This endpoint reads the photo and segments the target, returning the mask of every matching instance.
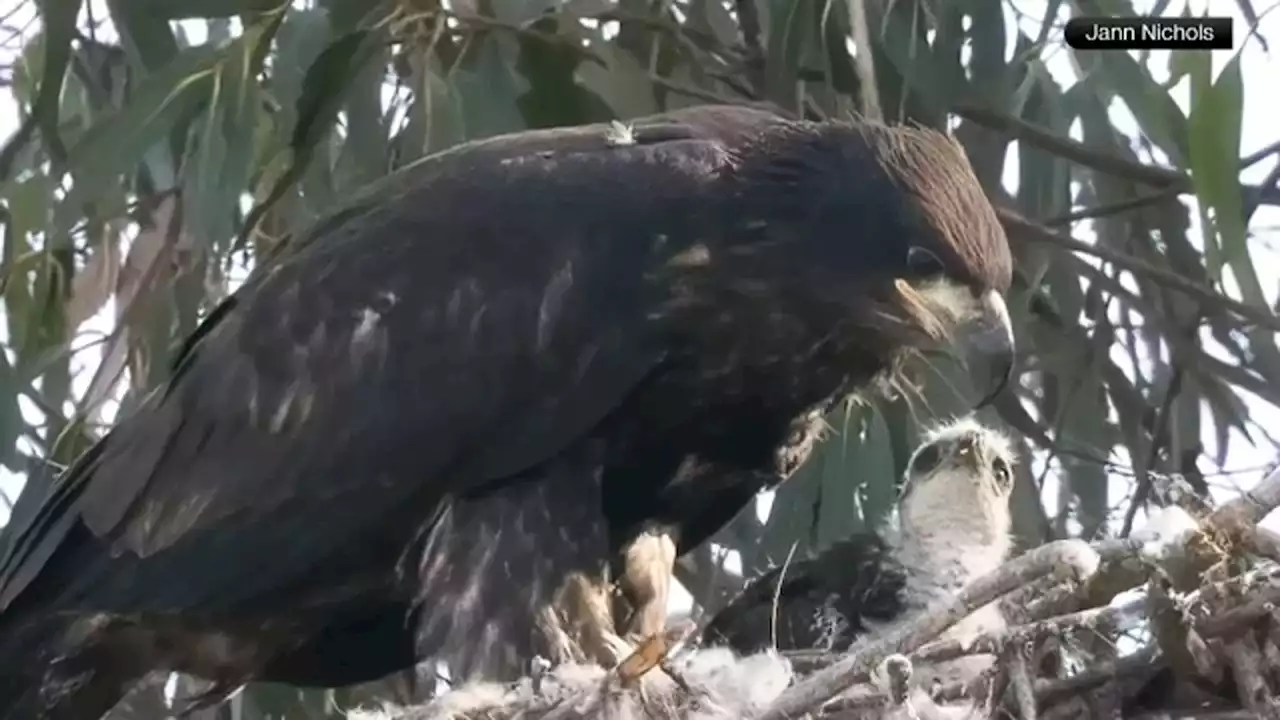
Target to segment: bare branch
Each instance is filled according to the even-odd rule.
[[[996,211],[1012,238],[1018,238],[1056,245],[1070,251],[1093,255],[1128,271],[1142,276],[1156,283],[1195,298],[1211,308],[1227,311],[1267,329],[1280,331],[1280,318],[1260,308],[1250,306],[1222,295],[1187,278],[1174,272],[1157,267],[1137,257],[1105,247],[1081,241],[1064,233],[1058,232],[1026,219],[1011,209],[1000,207]]]
[[[1072,162],[1113,176],[1159,188],[1175,189],[1179,194],[1193,192],[1192,180],[1186,173],[1169,168],[1143,164],[1119,157],[1070,138],[1057,135],[1012,116],[975,105],[962,103],[951,109],[957,116],[1044,150]],[[1268,204],[1280,204],[1280,190],[1271,187],[1243,186],[1247,201]]]
[[[1274,470],[1251,490],[1243,492],[1240,496],[1217,509],[1209,518],[1210,523],[1223,529],[1255,525],[1280,505],[1280,467]]]

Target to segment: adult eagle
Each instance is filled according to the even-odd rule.
[[[825,409],[891,371],[906,350],[936,343],[954,329],[987,357],[983,388],[1003,385],[1011,369],[1013,340],[1003,294],[1011,282],[1011,257],[1001,228],[958,144],[933,131],[866,124],[794,122],[759,108],[705,107],[641,119],[632,127],[601,125],[528,132],[475,142],[423,159],[308,231],[295,250],[263,269],[204,322],[181,354],[171,378],[48,489],[30,487],[19,501],[0,568],[0,718],[86,719],[101,716],[144,672],[171,668],[214,679],[224,690],[254,678],[328,686],[368,680],[426,658],[446,659],[456,677],[518,672],[533,653],[559,657],[609,631],[607,614],[556,617],[576,588],[599,593],[613,574],[636,610],[619,629],[640,636],[660,629],[673,554],[700,544],[766,488],[783,480],[808,453]]]

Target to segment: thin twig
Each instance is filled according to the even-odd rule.
[[[1146,464],[1138,476],[1134,494],[1125,514],[1119,535],[1126,538],[1131,534],[1138,510],[1146,504],[1152,487],[1152,475],[1150,469],[1158,460],[1163,435],[1160,431],[1166,424],[1174,402],[1180,393],[1184,376],[1184,368],[1180,365],[1175,367],[1154,422],[1151,426],[1151,442]]]
[[[1165,200],[1176,197],[1178,193],[1174,190],[1166,188],[1141,194],[1137,197],[1105,205],[1086,208],[1050,218],[1043,221],[1046,227],[1058,227],[1072,224],[1080,221],[1104,218],[1153,205]]]
[[[1278,140],[1246,156],[1241,159],[1241,170],[1246,169],[1274,154],[1280,154],[1280,140]]]
[[[1264,179],[1259,187],[1266,189],[1268,188],[1280,190],[1280,160],[1278,160],[1272,169]],[[1262,204],[1260,199],[1246,203],[1244,214],[1244,222],[1247,227],[1257,210]]]

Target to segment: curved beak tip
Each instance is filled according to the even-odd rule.
[[[990,404],[1012,381],[1016,368],[1016,344],[1011,320],[1005,300],[1000,293],[992,290],[982,296],[980,313],[973,323],[971,332],[968,336],[969,356],[969,365],[975,386],[983,393],[975,409],[980,409]]]

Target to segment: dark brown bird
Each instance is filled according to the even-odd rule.
[[[661,631],[672,560],[716,532],[764,489],[783,481],[808,454],[825,410],[891,373],[910,349],[935,345],[952,332],[986,358],[981,387],[999,390],[1012,368],[1013,337],[1003,295],[1011,281],[1011,252],[998,222],[958,144],[933,131],[864,124],[795,122],[759,109],[708,107],[615,124],[526,132],[468,144],[430,157],[396,174],[305,233],[295,249],[262,269],[205,321],[181,352],[172,377],[52,485],[23,492],[0,561],[0,718],[95,719],[149,670],[175,669],[216,680],[224,691],[258,678],[313,686],[358,683],[425,659],[445,659],[455,676],[501,677],[521,671],[535,653],[558,659],[577,646],[608,662],[598,638],[615,630],[606,614],[560,618],[568,592],[600,596],[614,578],[634,611],[616,630],[638,637]]]

